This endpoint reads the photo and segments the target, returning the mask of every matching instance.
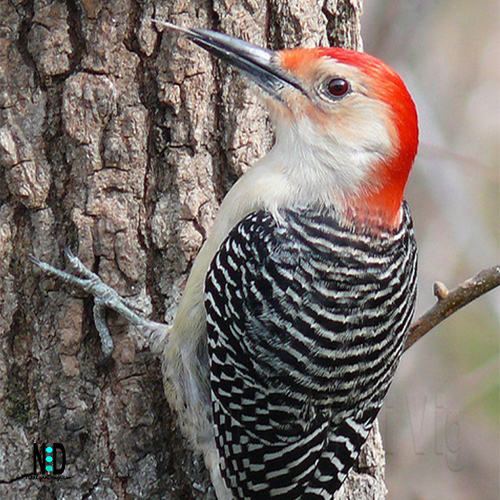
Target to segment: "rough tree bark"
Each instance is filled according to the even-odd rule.
[[[266,113],[242,79],[197,48],[151,25],[151,16],[189,26],[213,28],[271,48],[333,44],[359,48],[361,0],[168,0],[115,0],[0,0],[0,498],[131,499],[214,499],[203,464],[186,449],[164,397],[159,361],[135,343],[128,326],[118,317],[109,315],[115,343],[111,362],[102,362],[99,340],[91,319],[92,301],[39,274],[26,259],[29,254],[64,268],[63,249],[68,244],[92,270],[158,321],[170,320],[191,265],[210,227],[220,201],[235,179],[270,147],[272,139]],[[350,480],[341,499],[384,499],[383,452],[378,433],[373,434],[358,471]],[[33,443],[62,443],[66,450],[66,469],[60,481],[41,481],[29,477],[33,472]]]

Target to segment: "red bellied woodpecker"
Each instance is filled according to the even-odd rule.
[[[418,130],[415,106],[401,78],[383,62],[366,54],[338,48],[295,49],[273,52],[222,34],[200,29],[186,29],[163,23],[243,72],[263,90],[276,128],[276,142],[272,150],[235,184],[223,201],[212,231],[194,263],[174,324],[164,332],[161,343],[166,390],[169,401],[178,414],[180,426],[197,451],[203,452],[219,500],[331,500],[342,484],[356,460],[380,408],[402,354],[415,303],[416,287],[416,249],[409,210],[402,196],[418,147]],[[100,293],[98,280],[83,269],[84,279],[77,284],[98,296],[99,302],[118,310],[145,329],[155,326],[123,312],[124,304],[108,290]],[[39,262],[48,271],[69,281],[78,280]],[[75,271],[83,272],[74,257]]]

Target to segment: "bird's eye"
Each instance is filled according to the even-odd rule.
[[[342,97],[348,93],[350,89],[350,85],[345,79],[336,77],[328,81],[326,87],[328,94],[333,97],[338,98]]]

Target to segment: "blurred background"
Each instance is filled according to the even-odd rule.
[[[421,127],[421,147],[406,195],[412,208],[420,250],[420,289],[417,315],[434,304],[432,285],[437,279],[452,288],[484,268],[500,263],[500,188],[499,184],[500,144],[500,5],[498,0],[475,2],[468,0],[365,0],[362,22],[364,50],[385,60],[402,74],[417,103]],[[405,354],[395,382],[380,418],[381,428],[387,453],[388,500],[500,500],[500,348],[500,292],[490,293],[451,317],[421,340]]]

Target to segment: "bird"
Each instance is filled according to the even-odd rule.
[[[297,48],[273,51],[213,30],[181,27],[155,19],[158,25],[175,32],[237,69],[260,90],[276,130],[273,148],[234,184],[222,202],[212,228],[193,265],[173,324],[166,327],[127,312],[128,305],[81,264],[78,258],[68,253],[72,267],[79,278],[32,258],[43,270],[94,294],[99,308],[112,307],[154,337],[161,357],[167,399],[177,415],[178,424],[194,450],[204,456],[218,500],[333,500],[353,467],[376,418],[400,360],[415,307],[417,282],[417,251],[411,215],[403,194],[418,148],[418,119],[415,105],[401,77],[385,63],[370,54],[337,47]],[[100,320],[101,338],[110,335]]]

